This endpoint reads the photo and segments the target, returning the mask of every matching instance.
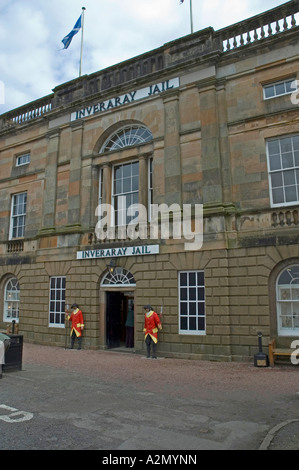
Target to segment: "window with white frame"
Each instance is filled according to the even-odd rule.
[[[107,286],[118,287],[130,285],[131,286],[135,286],[136,282],[133,276],[130,272],[125,269],[121,267],[116,267],[113,273],[108,272],[104,277],[101,283],[102,286]]]
[[[103,168],[100,168],[99,171],[99,195],[98,202],[100,206],[103,202]]]
[[[17,323],[19,320],[19,312],[20,292],[20,288],[18,279],[14,278],[10,278],[7,282],[4,289],[4,309],[3,322],[12,322],[14,319]]]
[[[30,163],[30,153],[25,153],[27,154],[20,155],[16,157],[16,166],[22,166]]]
[[[299,199],[299,134],[296,135],[272,139],[267,141],[267,153],[270,193],[271,207],[291,205],[298,203]]]
[[[151,215],[152,210],[153,200],[153,158],[150,158],[148,161],[148,210],[149,218],[151,221],[152,217],[152,213]]]
[[[295,78],[290,78],[292,79],[288,79],[279,81],[266,85],[263,86],[264,99],[266,100],[268,99],[287,94],[289,94],[297,90],[297,84]]]
[[[139,161],[133,161],[128,163],[116,165],[112,168],[112,180],[111,203],[114,210],[111,219],[111,224],[116,227],[128,225],[132,220],[136,218],[136,211],[133,206],[130,213],[127,212],[129,207],[139,203]],[[147,182],[148,186],[148,217],[150,221],[151,207],[153,203],[153,158],[148,158],[148,178]],[[103,204],[104,173],[102,167],[99,170],[99,192],[98,203],[99,205]],[[105,212],[99,211],[100,217],[104,216]],[[99,219],[99,224],[101,224],[101,219]]]
[[[144,126],[140,125],[127,125],[122,128],[117,130],[114,134],[110,135],[109,137],[102,146],[99,153],[103,153],[107,151],[113,151],[117,150],[122,149],[129,146],[136,146],[151,141],[153,138],[152,134],[148,128]]]
[[[299,265],[293,265],[283,270],[280,274],[277,279],[276,291],[277,313],[278,335],[283,336],[299,336]]]
[[[138,204],[139,182],[139,162],[137,161],[132,162],[120,165],[115,165],[113,169],[113,180],[112,201],[112,205],[114,209],[115,220],[114,223],[115,226],[123,226],[128,224],[136,215],[128,216],[128,208],[134,204]]]
[[[140,203],[139,196],[139,161],[132,161],[116,164],[109,171],[112,182],[111,189],[111,200],[104,201],[113,207],[111,218],[111,225],[117,227],[123,227],[129,224],[131,221],[136,219],[136,211],[133,205]],[[117,130],[108,137],[98,153],[113,152],[129,147],[138,146],[150,142],[153,138],[151,131],[146,126],[138,124],[130,124],[122,127]],[[148,210],[153,200],[153,185],[152,158],[149,158],[147,170],[148,178]],[[99,205],[103,204],[103,191],[106,184],[108,184],[104,168],[99,168]],[[102,220],[99,220],[98,227],[102,227]],[[132,207],[131,214],[128,213],[128,207]],[[99,214],[103,215],[100,209]]]
[[[50,278],[50,289],[49,312],[49,326],[64,326],[65,316],[65,301],[66,279],[64,276],[54,276]]]
[[[204,273],[203,271],[181,271],[179,274],[179,334],[193,334],[201,335],[205,334],[206,330],[205,305],[205,296]]]
[[[27,200],[27,194],[26,192],[20,193],[12,196],[11,214],[10,227],[10,239],[19,238],[24,237],[25,229],[26,216]]]

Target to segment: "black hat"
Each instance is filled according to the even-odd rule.
[[[148,304],[144,306],[144,309],[150,309],[151,310],[152,309],[151,305]]]
[[[71,308],[73,309],[74,308],[78,308],[78,305],[74,303],[75,304],[72,304]]]

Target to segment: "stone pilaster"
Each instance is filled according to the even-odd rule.
[[[111,204],[111,194],[112,187],[111,189],[112,179],[112,168],[110,163],[105,163],[103,166],[103,181],[102,200],[102,204]],[[107,214],[109,221],[108,225],[112,224],[111,223],[111,216],[110,212]]]
[[[199,85],[200,103],[201,136],[202,142],[202,155],[201,153],[203,176],[203,205],[218,205],[222,204],[221,164],[219,137],[219,132],[218,111],[216,91],[216,80],[213,78]]]
[[[164,145],[164,164],[165,186],[165,203],[169,205],[176,203],[181,205],[181,164],[180,141],[180,129],[179,106],[179,96],[177,92],[165,95],[164,100],[164,126],[165,130]]]
[[[82,147],[83,133],[84,123],[81,121],[76,121],[72,126],[72,135],[71,148],[70,169],[69,188],[68,201],[68,228],[74,230],[81,228],[81,220],[80,209],[81,197],[80,193],[81,185],[81,165]]]
[[[43,205],[43,216],[41,233],[50,233],[55,231],[55,223],[56,203],[57,181],[57,167],[59,150],[60,136],[60,130],[55,129],[47,134],[48,142],[48,147],[46,163],[45,174],[45,181]]]
[[[230,204],[232,200],[231,187],[231,179],[230,156],[229,141],[228,137],[227,116],[226,89],[225,79],[217,82],[217,105],[218,109],[219,131],[219,146],[221,158],[221,171],[223,194],[223,202],[226,204]]]

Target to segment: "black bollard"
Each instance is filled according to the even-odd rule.
[[[258,332],[258,341],[259,351],[258,353],[254,355],[254,366],[259,367],[268,367],[269,365],[269,360],[268,355],[262,352],[262,333],[260,332]]]

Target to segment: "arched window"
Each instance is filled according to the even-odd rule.
[[[277,278],[276,294],[277,306],[277,315],[278,335],[283,336],[294,336],[299,334],[299,265],[293,265],[283,270]]]
[[[139,154],[132,148],[143,144],[152,141],[153,137],[152,133],[146,126],[139,124],[126,124],[110,135],[106,140],[98,153],[113,152],[128,147],[132,149],[132,155],[131,160],[117,161],[115,160],[109,165],[103,161],[103,166],[99,168],[99,197],[98,201],[99,207],[105,204],[109,205],[110,224],[115,227],[126,226],[136,218],[136,208],[138,204],[148,210],[148,206],[153,203],[153,157],[148,154],[144,155]],[[99,219],[97,227],[102,228],[107,223],[105,219]],[[142,188],[140,188],[140,177],[142,181]],[[99,208],[98,214],[103,214]]]
[[[107,139],[100,149],[100,154],[109,151],[118,150],[130,146],[135,146],[151,141],[153,138],[152,134],[148,128],[144,126],[138,125],[128,125],[118,130]]]
[[[12,278],[8,280],[5,286],[4,293],[4,318],[3,316],[5,322],[12,322],[14,319],[17,323],[19,320],[19,312],[20,290],[19,283],[16,278]]]
[[[133,276],[130,272],[125,269],[120,267],[116,267],[113,273],[108,272],[102,281],[101,285],[103,286],[118,287],[131,285],[129,286],[135,286],[136,284],[135,280]]]

